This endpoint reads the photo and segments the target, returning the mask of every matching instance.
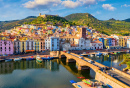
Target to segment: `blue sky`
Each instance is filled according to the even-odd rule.
[[[75,13],[89,13],[91,14],[100,20],[107,20],[111,18],[114,18],[118,20],[123,20],[129,18],[130,18],[130,0],[0,0],[0,21],[10,20],[14,20],[26,18],[28,16],[37,16],[40,14],[38,13],[47,14],[57,14],[63,17],[70,14]]]

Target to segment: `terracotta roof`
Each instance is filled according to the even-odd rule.
[[[102,43],[102,42],[98,40],[96,41],[90,42],[93,43]]]
[[[77,45],[75,44],[71,44],[72,47],[77,47]]]

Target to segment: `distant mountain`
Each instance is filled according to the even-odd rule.
[[[33,18],[38,18],[35,16],[29,16],[24,19]]]
[[[130,18],[126,19],[122,21],[129,22],[130,22]]]
[[[85,25],[93,28],[102,33],[108,34],[108,35],[112,34],[125,35],[129,35],[130,31],[130,23],[128,22],[127,22],[116,20],[114,18],[107,21],[103,21],[99,20],[90,14],[88,13],[74,13],[76,14],[72,14],[65,17],[67,20],[74,22],[77,24],[81,25]]]
[[[21,20],[17,20],[7,21],[0,21],[0,31],[8,30],[17,26],[19,26],[25,23],[25,22],[29,22],[37,18],[35,17],[37,16],[30,16],[26,18]]]

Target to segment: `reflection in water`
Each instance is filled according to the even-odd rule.
[[[78,71],[76,65],[76,63],[66,63],[66,61],[64,58],[63,60],[55,59],[53,60],[43,61],[43,63],[37,63],[36,60],[29,61],[25,61],[11,62],[1,62],[0,65],[0,79],[1,77],[0,84],[0,88],[10,88],[8,87],[15,88],[49,88],[72,88],[72,85],[68,82],[71,80],[80,81],[81,79],[76,78],[82,76],[88,79],[91,79],[91,70]]]
[[[103,56],[105,55],[99,56],[87,57],[89,58],[100,63],[109,67],[113,67],[118,69],[121,70],[124,68],[126,68],[126,65],[119,66],[119,65],[123,60],[123,55],[127,53],[118,53],[120,54],[113,55],[109,55]]]
[[[51,61],[47,60],[49,61],[45,61],[41,63],[36,62],[35,60],[29,61],[21,60],[23,61],[11,62],[4,62],[0,63],[0,74],[5,74],[14,72],[12,71],[18,69],[24,70],[29,69],[37,69],[41,68],[48,69],[52,71],[58,71],[59,69],[59,64],[56,63],[58,62],[54,62],[50,60]]]

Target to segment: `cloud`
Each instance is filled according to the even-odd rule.
[[[63,0],[62,5],[64,5],[64,7],[69,8],[75,8],[79,6],[80,4],[80,2],[78,1],[74,2],[74,1],[67,0],[69,1],[64,1]]]
[[[97,0],[100,1],[107,1],[105,0]]]
[[[96,4],[98,2],[95,0],[78,0],[84,3],[82,4],[89,5]]]
[[[103,4],[102,7],[107,10],[113,11],[117,8],[114,7],[110,4]]]
[[[125,4],[120,6],[123,7],[123,6],[126,7],[130,7],[130,5]]]
[[[31,0],[23,4],[24,7],[29,9],[42,10],[50,10],[52,8],[61,6],[72,9],[80,6],[87,6],[87,7],[91,5],[97,4],[98,1],[106,1],[104,0],[32,0],[34,1]]]
[[[28,1],[27,3],[23,4],[25,8],[32,9],[39,9],[37,10],[44,9],[49,9],[54,6],[56,6],[61,3],[61,0],[36,0],[32,1]]]

